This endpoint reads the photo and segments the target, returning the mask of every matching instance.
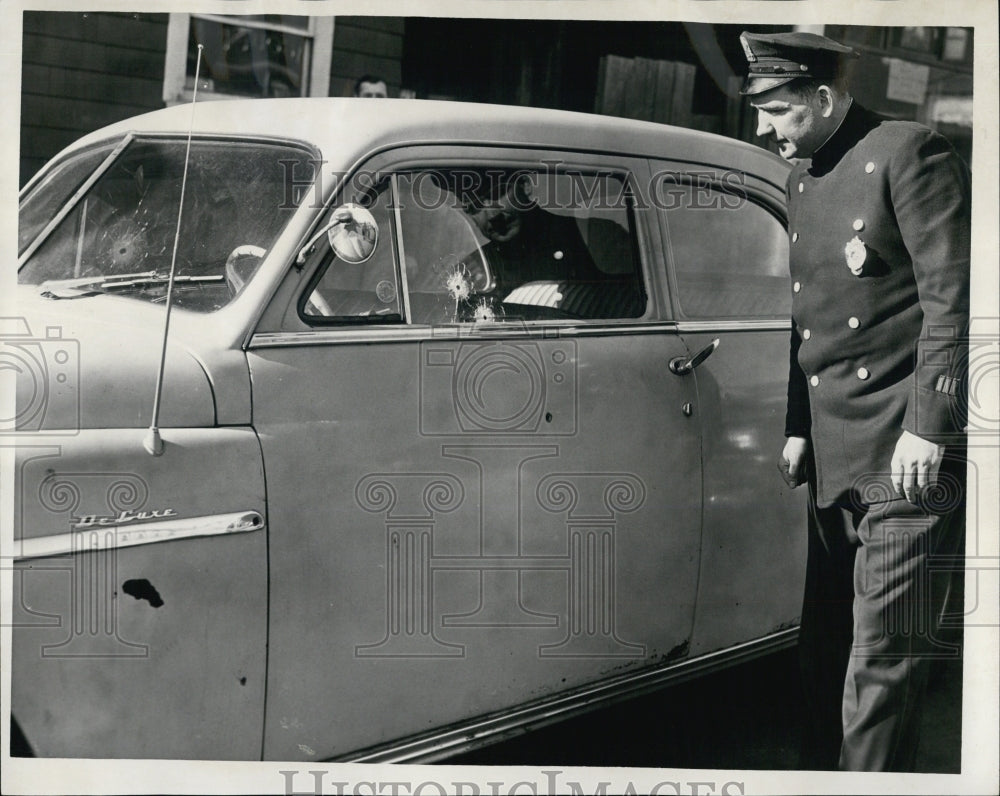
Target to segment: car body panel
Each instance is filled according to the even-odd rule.
[[[513,163],[548,160],[630,174],[640,195],[657,170],[736,172],[779,214],[788,166],[767,152],[720,136],[584,114],[454,103],[330,99],[205,103],[134,117],[83,139],[60,156],[128,134],[185,135],[220,139],[299,142],[314,152],[321,171],[245,288],[216,312],[172,311],[160,423],[166,448],[161,457],[145,452],[164,318],[162,306],[116,295],[53,301],[22,285],[26,340],[72,340],[79,350],[77,392],[53,386],[38,425],[19,440],[18,528],[28,551],[56,536],[78,539],[67,504],[42,505],[39,488],[60,473],[134,473],[146,487],[142,534],[160,524],[179,535],[169,540],[59,556],[24,554],[18,564],[20,626],[15,629],[14,712],[30,742],[43,755],[306,760],[352,758],[420,760],[442,754],[429,737],[463,736],[464,747],[707,666],[786,642],[797,617],[804,563],[802,494],[789,495],[771,462],[781,435],[788,319],[709,323],[679,313],[661,208],[640,200],[635,218],[648,303],[641,318],[463,326],[309,324],[298,310],[327,246],[296,256],[329,218],[351,174],[486,157]],[[503,358],[540,375],[546,387],[530,421],[512,428],[477,424],[456,381],[459,370]],[[73,595],[107,569],[113,620],[89,634],[64,617],[93,604]],[[516,415],[531,392],[514,378],[490,395],[497,418]],[[175,520],[213,518],[216,530],[245,511],[267,517],[267,524],[208,533]],[[719,338],[719,348],[691,374],[668,368]],[[45,654],[70,638],[84,654],[73,660]],[[102,643],[127,654],[92,657]],[[118,519],[114,538],[122,540],[132,518]]]
[[[226,512],[266,514],[259,444],[251,429],[164,429],[165,452],[154,458],[144,451],[141,430],[88,430],[17,449],[16,567],[12,643],[12,711],[39,756],[225,759],[259,759],[266,664],[267,566],[266,532],[261,529],[122,546],[116,540],[138,529],[134,518],[151,515],[156,529]],[[63,555],[33,555],[41,539],[63,540]]]
[[[25,322],[22,326],[23,337],[6,335],[5,350],[17,369],[19,405],[40,404],[31,418],[31,430],[48,434],[83,428],[141,428],[151,423],[159,358],[164,336],[164,312],[161,306],[113,296],[90,296],[78,299],[53,300],[40,297],[37,285],[19,285],[17,307]],[[228,423],[250,423],[250,393],[245,358],[241,350],[222,351],[212,340],[188,341],[182,316],[174,327],[168,343],[159,421],[160,426],[212,427],[218,419],[217,401]],[[45,396],[33,397],[43,384]]]
[[[265,459],[289,464],[267,471],[272,530],[271,644],[265,758],[329,757],[501,709],[611,674],[683,657],[689,636],[697,569],[699,509],[698,436],[679,409],[694,389],[655,365],[683,352],[675,335],[646,334],[569,339],[443,340],[364,347],[339,345],[253,349],[250,358],[255,387],[255,415]],[[545,409],[555,419],[578,411],[578,433],[569,436],[420,434],[420,416],[455,407],[450,377],[428,384],[426,361],[442,354],[458,363],[507,356],[514,351],[543,360],[564,351],[579,375],[579,394],[549,392]],[[589,613],[571,596],[570,579],[582,577],[589,590],[614,589]],[[290,393],[280,388],[283,373],[314,372],[311,382]],[[637,428],[634,417],[655,407],[661,419],[651,428]],[[626,355],[644,363],[621,373],[614,365]],[[596,620],[608,623],[573,633],[572,622]],[[602,410],[611,393],[618,395],[614,414]],[[588,566],[600,569],[591,583],[579,569]],[[618,511],[607,490],[621,490]],[[514,384],[509,397],[514,407],[520,394]],[[578,549],[594,544],[611,546],[606,550]]]

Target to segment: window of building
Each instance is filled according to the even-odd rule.
[[[311,17],[275,14],[245,15],[171,14],[169,21],[163,97],[167,105],[190,101],[193,93],[198,44],[203,47],[199,78],[198,97],[205,99],[253,97],[328,96],[334,17]]]

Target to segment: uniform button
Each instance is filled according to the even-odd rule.
[[[809,340],[811,337],[811,331],[808,329],[804,329],[802,333],[802,339],[805,340]]]
[[[862,231],[865,225],[863,219],[856,219],[853,223],[853,229],[856,231]]]
[[[797,281],[793,283],[793,292],[798,293],[801,291],[801,283]]]
[[[801,181],[798,185],[798,192],[801,193],[804,191],[804,185]]]
[[[869,174],[873,173],[875,171],[876,165],[874,162],[869,161],[865,166],[865,172]]]
[[[853,329],[858,329],[860,326],[860,320],[856,317],[853,316],[849,318],[848,323],[849,327]]]
[[[814,375],[810,377],[810,384],[814,387],[818,386],[819,382],[820,381],[818,376]]]
[[[866,380],[870,377],[870,373],[868,369],[864,367],[862,367],[857,370],[857,377],[861,380]]]
[[[792,234],[792,243],[797,242],[799,236],[797,232],[796,232]]]

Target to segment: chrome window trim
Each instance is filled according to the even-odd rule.
[[[80,200],[110,167],[122,152],[132,141],[135,137],[133,133],[127,133],[67,201],[62,206],[25,249],[18,259],[18,271],[45,241],[53,231],[76,206]]]
[[[437,327],[426,326],[347,328],[255,333],[249,342],[248,350],[295,346],[394,343],[433,340],[473,340],[519,338],[557,338],[620,335],[735,332],[789,331],[792,323],[786,319],[767,320],[698,321],[575,325],[577,326],[533,324],[450,325]]]
[[[398,288],[402,295],[403,311],[404,322],[409,324],[412,317],[408,284],[405,250],[405,241],[402,229],[401,205],[398,181],[398,173],[394,172],[390,176],[390,186],[393,216],[392,225],[394,223],[396,247],[394,253],[396,262],[394,263],[399,282]]]
[[[243,511],[230,513],[138,523],[123,523],[104,525],[95,524],[66,533],[16,540],[14,546],[20,548],[13,558],[18,561],[56,556],[74,553],[94,552],[185,539],[256,531],[264,527],[264,518],[258,511]]]

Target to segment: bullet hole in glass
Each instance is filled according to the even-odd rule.
[[[157,608],[165,604],[157,591],[147,579],[132,579],[126,581],[122,586],[122,591],[127,594],[138,600],[147,600],[152,608]]]

